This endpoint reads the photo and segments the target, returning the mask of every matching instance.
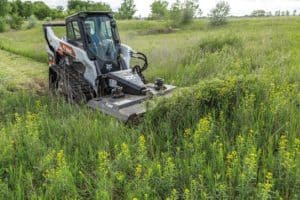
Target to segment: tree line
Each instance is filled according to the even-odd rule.
[[[13,0],[12,1],[6,0],[0,0],[0,17],[16,15],[24,19],[26,19],[32,15],[36,16],[38,20],[44,20],[48,18],[54,19],[58,19],[63,18],[71,14],[81,11],[113,11],[109,4],[103,2],[99,2],[79,0],[69,0],[67,4],[67,8],[60,6],[55,7],[57,8],[51,8],[46,4],[42,1],[37,1],[33,2],[29,1]],[[190,22],[193,18],[201,16],[203,12],[199,7],[198,0],[186,0],[182,1],[178,0],[169,7],[169,3],[164,0],[154,0],[151,5],[151,13],[148,19],[162,20],[163,19],[172,19],[180,23],[186,23]],[[132,19],[137,11],[136,6],[134,0],[123,0],[121,5],[117,12],[115,12],[115,17],[118,19]]]
[[[44,20],[49,21],[52,19],[62,19],[69,15],[73,14],[80,11],[112,11],[111,5],[101,2],[88,1],[80,0],[69,0],[66,9],[62,6],[58,6],[54,8],[50,8],[47,4],[42,1],[37,1],[33,2],[28,0],[29,1],[13,0],[0,0],[0,32],[4,32],[8,25],[12,29],[20,29],[22,25],[24,20],[28,21],[27,28],[31,28],[35,26],[36,22],[39,20]],[[120,19],[132,19],[136,11],[135,7],[134,0],[123,0],[121,6],[115,16]]]
[[[258,10],[256,10],[252,11],[251,15],[249,16],[256,17],[260,17],[277,16],[295,16],[299,15],[300,17],[300,13],[298,14],[297,15],[297,10],[293,10],[292,14],[289,10],[284,11],[278,10],[274,12],[274,15],[271,11],[267,11],[260,9]]]
[[[33,1],[10,0],[0,0],[0,32],[5,31],[5,24],[9,25],[13,29],[20,29],[24,20],[28,20],[27,28],[33,28],[38,20],[64,19],[67,16],[80,11],[113,11],[109,4],[102,2],[96,2],[89,0],[86,1],[82,0],[69,0],[66,9],[62,6],[58,6],[55,8],[50,8],[48,5],[41,1],[31,2]],[[170,24],[171,27],[177,27],[191,22],[195,17],[200,17],[203,13],[199,6],[198,0],[177,0],[171,6],[166,0],[153,0],[151,7],[151,13],[148,19],[163,20],[167,20]],[[228,3],[221,1],[211,11],[209,15],[211,20],[210,21],[212,25],[220,25],[226,23],[226,17],[229,13],[230,7]],[[118,19],[132,19],[137,11],[134,0],[123,0],[121,5],[117,12],[115,12],[115,17]]]
[[[64,12],[64,8],[62,6],[58,6],[55,8],[50,8],[48,5],[41,1],[31,2],[31,1],[11,0],[13,1],[5,0],[1,0],[0,3],[0,16],[5,17],[3,16],[14,15],[18,15],[18,16],[26,19],[32,15],[35,15],[39,20],[43,20],[48,17],[55,18],[59,18],[63,17]]]
[[[6,0],[0,0],[0,17],[16,15],[22,18],[26,19],[32,15],[36,16],[38,20],[45,20],[46,18],[57,19],[63,18],[67,16],[76,12],[83,11],[113,11],[109,4],[101,2],[96,2],[88,0],[89,1],[79,0],[69,0],[67,4],[66,10],[63,6],[58,6],[55,8],[50,8],[47,4],[42,1],[38,1],[32,2],[32,1],[10,0],[12,1]],[[117,17],[124,19],[131,19],[136,11],[135,7],[134,0],[124,0],[118,12],[117,13]]]

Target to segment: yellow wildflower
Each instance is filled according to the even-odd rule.
[[[192,198],[191,197],[190,190],[186,188],[184,191],[184,200],[188,200]]]
[[[116,177],[118,181],[123,182],[125,179],[125,175],[121,172],[117,172]]]
[[[142,171],[142,165],[138,164],[136,167],[135,171],[135,175],[137,178],[141,177]]]
[[[108,172],[107,167],[109,160],[109,155],[106,151],[102,151],[101,153],[100,151],[98,155],[100,164],[99,168],[102,173],[104,173],[105,176]]]
[[[235,151],[231,151],[233,152],[228,153],[226,157],[228,162],[231,162],[237,158],[237,152]]]
[[[191,129],[189,128],[185,130],[184,133],[184,137],[188,137],[191,136]]]
[[[57,157],[57,163],[59,167],[61,167],[66,166],[65,155],[64,157],[64,152],[65,151],[61,150],[57,153],[56,159]]]

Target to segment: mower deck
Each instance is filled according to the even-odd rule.
[[[175,86],[168,85],[164,85],[164,89],[159,91],[155,90],[154,84],[147,84],[146,86],[149,91],[147,95],[131,95],[127,94],[120,98],[114,98],[109,96],[98,98],[93,99],[88,102],[88,106],[94,109],[99,110],[120,120],[124,122],[127,122],[145,113],[146,109],[145,101],[149,100],[154,96],[166,96],[170,95],[170,92],[174,90]]]

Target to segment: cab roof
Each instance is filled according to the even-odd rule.
[[[67,21],[75,20],[79,18],[84,18],[88,16],[100,16],[107,15],[105,16],[113,17],[113,12],[109,11],[80,11],[82,12],[78,12],[66,18],[66,22]]]

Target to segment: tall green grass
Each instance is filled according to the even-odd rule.
[[[160,76],[180,87],[170,99],[157,99],[148,105],[149,111],[138,125],[127,126],[101,113],[95,112],[82,105],[70,105],[59,99],[51,97],[46,93],[37,94],[27,90],[12,90],[7,88],[7,84],[16,82],[19,77],[7,79],[9,69],[0,67],[0,199],[203,199],[298,199],[300,194],[300,98],[299,41],[299,18],[283,18],[232,20],[228,26],[216,29],[209,27],[199,30],[191,29],[198,24],[190,25],[190,31],[182,30],[173,34],[151,35],[141,35],[133,28],[122,32],[124,40],[134,47],[139,47],[149,55],[151,65],[146,75],[151,79]],[[15,70],[31,64],[30,60],[18,58],[20,63],[13,61]],[[1,66],[10,66],[12,58],[0,50],[0,57],[6,58]],[[45,79],[47,72],[40,71],[36,76]],[[20,82],[31,82],[27,77]],[[23,73],[13,72],[21,78]],[[25,34],[23,31],[15,34]]]
[[[263,80],[255,76],[248,77],[232,77],[225,80],[213,80],[182,90],[170,100],[159,101],[155,108],[145,116],[144,122],[134,127],[127,127],[106,116],[83,107],[68,105],[59,100],[50,100],[46,97],[30,96],[26,94],[8,95],[1,102],[1,107],[6,109],[1,111],[1,141],[0,145],[3,150],[0,157],[2,185],[6,190],[3,195],[12,198],[33,198],[38,196],[51,199],[56,198],[111,198],[120,199],[147,198],[151,199],[162,198],[181,198],[187,194],[191,198],[243,198],[254,197],[258,198],[269,197],[297,198],[300,182],[299,171],[299,127],[300,113],[294,98],[297,91],[294,85],[277,85],[267,78]]]

